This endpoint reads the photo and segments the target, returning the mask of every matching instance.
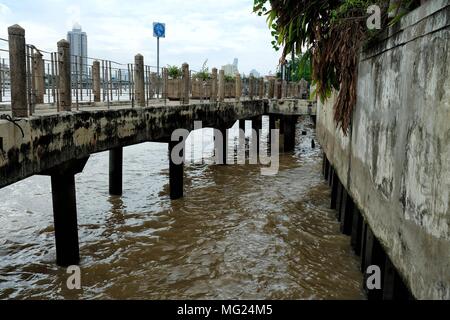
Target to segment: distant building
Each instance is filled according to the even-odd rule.
[[[74,73],[76,69],[76,63],[78,63],[78,72],[85,76],[89,75],[88,74],[88,67],[87,54],[88,50],[87,43],[87,36],[86,32],[83,32],[81,27],[77,22],[73,27],[72,31],[69,31],[67,35],[67,39],[70,44],[71,62],[71,68]],[[80,66],[80,57],[81,61],[82,66]]]
[[[233,62],[233,64],[229,64],[222,66],[222,68],[224,71],[225,75],[229,75],[233,76],[237,74],[235,73],[239,73],[238,68],[238,60],[236,57]]]
[[[253,69],[250,71],[250,75],[253,75],[253,77],[258,78],[260,77],[260,74],[257,70]]]

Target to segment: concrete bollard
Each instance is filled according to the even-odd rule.
[[[168,82],[168,72],[167,68],[163,68],[162,71],[162,97],[163,99],[167,99],[168,97],[168,88],[167,90]],[[156,80],[156,73],[155,75],[155,82]]]
[[[150,99],[152,99],[156,93],[157,91],[157,73],[153,72],[150,75],[150,86],[149,84],[150,90]],[[164,80],[164,69],[166,68],[162,68],[162,72],[163,78]],[[163,91],[163,95],[164,97],[164,93]]]
[[[136,101],[137,105],[141,107],[145,107],[145,93],[144,72],[144,58],[141,54],[137,54],[135,57],[135,91]]]
[[[25,30],[18,25],[14,25],[8,28],[9,48],[10,70],[11,98],[11,108],[13,117],[28,117],[27,102],[27,91],[26,68],[25,32]]]
[[[217,101],[218,92],[217,75],[217,68],[212,68],[212,73],[211,78],[212,76],[211,85],[211,94],[210,101],[213,103]]]
[[[254,80],[255,80],[252,74],[249,79],[249,99],[252,100],[253,100],[254,94]]]
[[[239,102],[242,94],[242,84],[241,77],[239,73],[237,73],[235,79],[235,90],[236,88],[235,97],[236,101]]]
[[[274,97],[274,93],[275,81],[274,79],[270,79],[269,81],[268,90],[268,97],[269,99],[273,99]]]
[[[101,86],[100,79],[100,62],[96,60],[96,61],[93,62],[92,71],[93,91],[94,98],[94,102],[100,102],[100,98],[101,94],[100,90]]]
[[[279,80],[274,80],[274,97],[275,99],[279,99],[280,97],[280,91]]]
[[[225,75],[224,70],[220,70],[219,73],[219,102],[223,102],[225,98]]]
[[[41,53],[37,52],[33,55],[32,61],[33,63],[33,86],[35,90],[35,102],[36,104],[40,104],[44,103],[45,87],[45,85],[44,72],[45,74],[43,56]]]
[[[182,83],[183,81],[182,88],[183,88],[182,93],[182,103],[186,105],[189,104],[190,84],[190,77],[189,66],[187,63],[183,63],[182,68]]]
[[[258,81],[258,94],[260,99],[262,99],[264,96],[264,79],[262,78],[261,77]]]
[[[72,90],[71,81],[71,70],[70,47],[70,43],[66,40],[62,40],[57,43],[58,49],[58,59],[59,81],[59,110],[64,111],[71,111],[72,101],[72,97],[71,88]]]

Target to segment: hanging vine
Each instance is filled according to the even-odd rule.
[[[383,30],[369,30],[365,24],[370,15],[367,10],[369,6],[376,5],[381,9],[381,26],[388,26],[388,12],[394,12],[391,24],[397,22],[406,11],[418,5],[419,0],[340,0],[254,0],[254,10],[259,16],[266,15],[268,24],[274,39],[271,43],[276,51],[283,47],[280,63],[284,62],[288,53],[294,51],[297,55],[305,51],[312,56],[312,77],[318,97],[323,101],[330,97],[334,89],[339,92],[333,107],[336,126],[346,135],[351,124],[352,113],[356,103],[357,91],[357,75],[359,54],[364,43],[378,35]],[[391,1],[394,5],[388,6]]]

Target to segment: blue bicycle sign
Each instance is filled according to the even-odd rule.
[[[165,38],[165,24],[163,23],[158,22],[154,22],[153,25],[153,36],[159,38]]]

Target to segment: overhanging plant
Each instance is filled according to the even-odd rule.
[[[274,39],[272,43],[275,50],[283,49],[280,62],[284,62],[287,54],[294,52],[298,55],[306,51],[306,55],[311,57],[312,65],[312,80],[316,87],[316,92],[321,100],[327,99],[331,94],[333,90],[338,90],[338,95],[334,105],[334,118],[336,125],[342,129],[343,133],[347,134],[350,125],[353,109],[356,104],[357,69],[360,50],[366,41],[375,36],[379,31],[372,31],[367,28],[366,22],[370,14],[366,11],[370,5],[378,5],[381,10],[382,27],[388,26],[388,11],[394,12],[391,23],[395,23],[404,12],[401,8],[411,9],[419,4],[420,0],[339,0],[254,0],[254,10],[259,16],[266,15],[268,24]]]

